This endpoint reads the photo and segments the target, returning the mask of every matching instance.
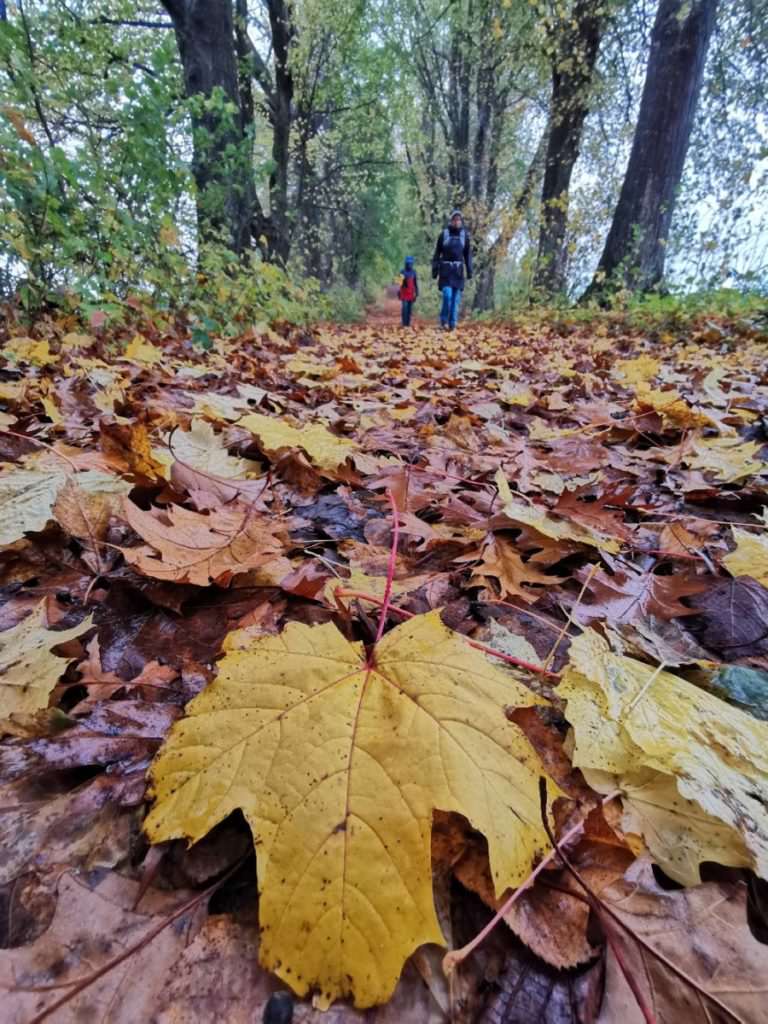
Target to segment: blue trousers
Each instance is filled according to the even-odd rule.
[[[442,326],[456,327],[461,303],[462,292],[460,288],[456,288],[449,286],[442,288],[442,303],[440,313],[440,322]]]
[[[413,307],[413,300],[401,300],[401,321],[403,326],[410,326]]]

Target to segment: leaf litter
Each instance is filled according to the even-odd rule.
[[[3,1001],[7,1020],[208,1019],[245,1000],[252,1021],[294,994],[295,1019],[335,1021],[609,1021],[649,1010],[662,1022],[693,1015],[760,1021],[766,953],[758,879],[766,876],[766,470],[766,338],[749,322],[724,322],[716,340],[694,321],[657,339],[610,313],[584,325],[543,318],[463,327],[457,336],[422,328],[409,336],[384,323],[245,333],[200,353],[181,324],[138,318],[135,323],[79,335],[76,354],[65,341],[77,324],[44,317],[31,328],[5,327],[0,481],[2,703],[0,774],[6,829],[0,899],[5,907]],[[569,838],[567,857],[553,849],[548,833]],[[445,978],[439,960],[446,947],[456,951]],[[539,806],[539,778],[549,788],[543,820]],[[127,997],[136,970],[147,982]]]

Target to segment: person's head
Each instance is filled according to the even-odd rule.
[[[460,210],[454,209],[451,214],[449,222],[452,227],[456,228],[460,228],[463,224],[463,216]]]
[[[414,266],[414,256],[405,256],[405,268],[411,270]]]

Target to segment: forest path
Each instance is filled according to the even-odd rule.
[[[401,304],[397,296],[397,285],[391,285],[385,289],[377,300],[366,308],[366,322],[383,325],[400,326]],[[412,322],[414,325],[427,326],[432,318],[428,301],[423,293],[417,301],[414,310]],[[437,298],[435,298],[434,307],[434,316],[437,317]]]

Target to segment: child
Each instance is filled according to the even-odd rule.
[[[400,273],[401,281],[397,296],[401,301],[401,321],[403,326],[410,326],[413,307],[415,301],[419,294],[417,274],[414,267],[414,257],[406,256],[404,268]]]

